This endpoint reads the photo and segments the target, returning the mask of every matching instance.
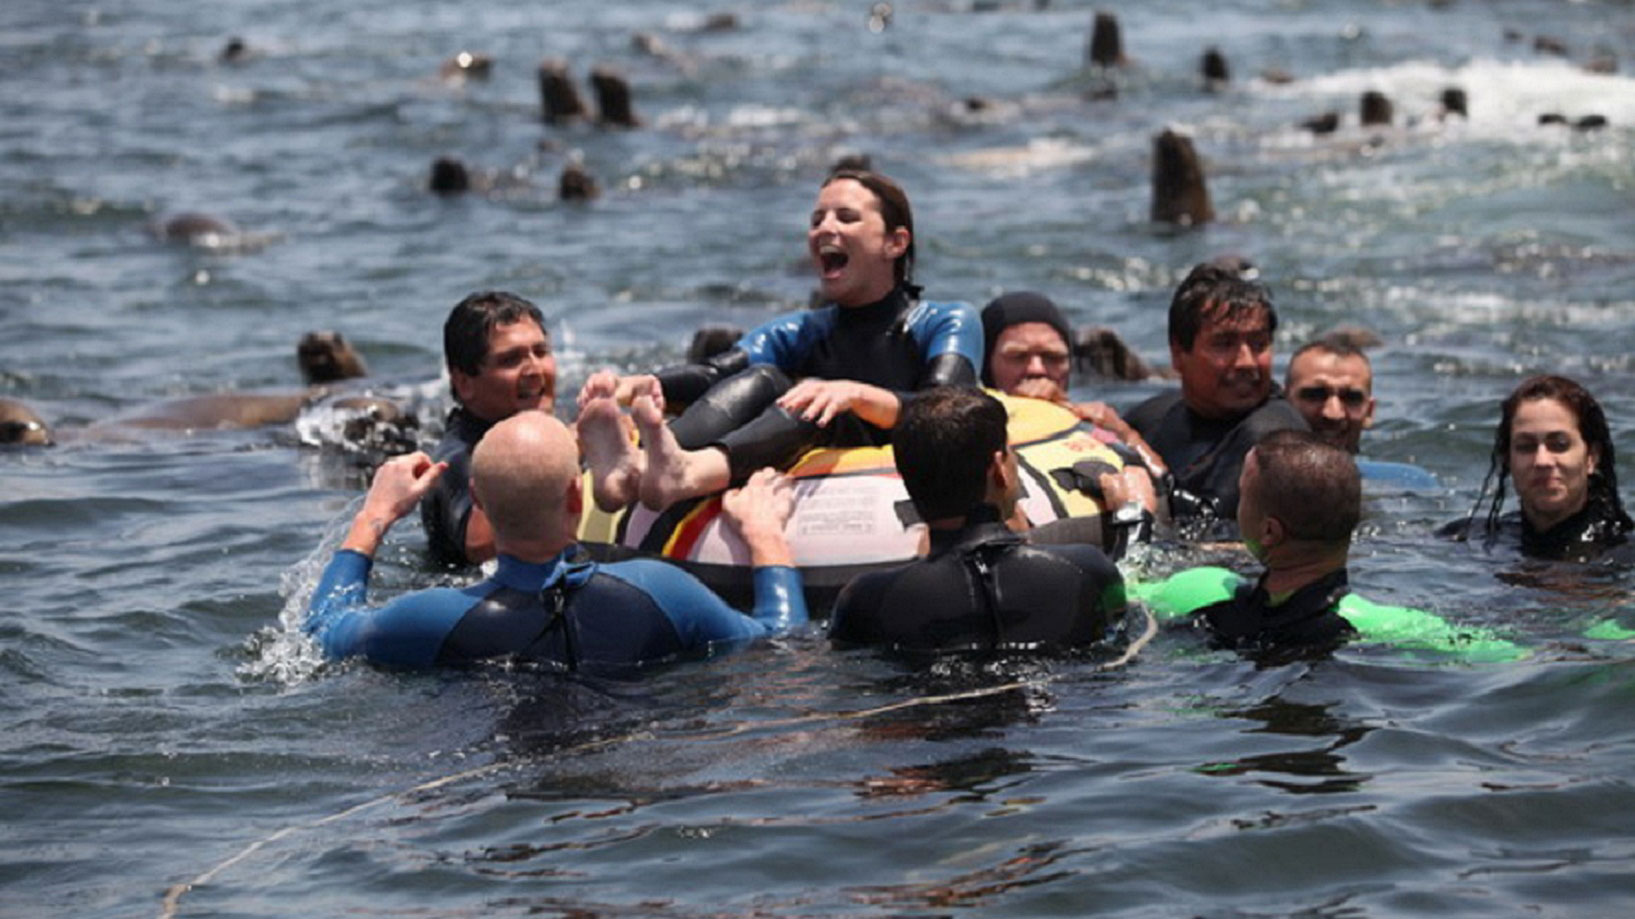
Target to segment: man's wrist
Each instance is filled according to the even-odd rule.
[[[340,548],[357,551],[365,555],[372,556],[384,540],[386,534],[396,519],[389,515],[383,515],[366,509],[358,513],[354,518],[347,537]]]
[[[747,530],[741,529],[740,536],[750,553],[752,566],[759,567],[770,565],[793,565],[793,553],[781,529],[777,530],[752,528]]]

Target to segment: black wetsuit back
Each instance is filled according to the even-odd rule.
[[[1002,525],[990,508],[960,530],[933,530],[930,556],[895,569],[861,576],[844,589],[836,603],[828,634],[838,644],[883,645],[906,651],[933,651],[1082,646],[1104,640],[1110,623],[1122,615],[1125,599],[1122,576],[1101,550],[1085,544],[1034,546]]]
[[[1241,650],[1264,649],[1323,649],[1335,647],[1356,632],[1337,607],[1350,591],[1347,570],[1342,568],[1294,592],[1280,604],[1272,605],[1263,585],[1264,579],[1240,584],[1231,599],[1204,607],[1197,612],[1207,624],[1216,645]]]

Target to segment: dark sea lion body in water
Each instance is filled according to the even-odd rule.
[[[394,401],[369,394],[333,393],[327,384],[367,376],[367,367],[361,356],[341,334],[330,331],[318,331],[306,333],[297,345],[297,359],[308,388],[299,391],[259,393],[212,393],[166,400],[137,408],[65,433],[75,440],[115,441],[133,439],[138,431],[198,431],[246,429],[292,423],[307,409],[321,409],[335,431],[334,439],[360,449],[399,452],[413,448],[419,418]],[[49,445],[55,442],[49,427],[30,407],[16,400],[0,399],[0,443]]]
[[[242,231],[230,221],[200,212],[181,212],[149,225],[151,232],[162,241],[178,242],[209,247],[216,245],[222,240],[235,239],[242,235]]]
[[[1198,225],[1213,220],[1215,215],[1205,181],[1204,172],[1190,138],[1167,129],[1154,139],[1153,170],[1153,191],[1151,218],[1154,222],[1170,223],[1186,226]]]
[[[181,244],[198,249],[234,253],[245,253],[260,249],[281,237],[276,233],[246,231],[227,219],[200,212],[180,212],[169,216],[151,221],[147,226],[147,231],[161,242]]]
[[[324,388],[310,388],[302,391],[278,393],[216,393],[166,400],[96,423],[91,427],[114,426],[130,428],[196,430],[251,428],[292,422],[307,404],[329,393]],[[315,331],[304,334],[296,346],[296,356],[305,382],[312,387],[367,375],[367,367],[361,356],[340,333],[332,331]]]

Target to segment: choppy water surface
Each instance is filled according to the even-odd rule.
[[[441,318],[469,290],[506,287],[541,303],[565,352],[564,393],[596,365],[646,366],[675,358],[699,323],[750,323],[805,302],[803,219],[827,163],[862,151],[911,190],[928,293],[980,302],[1009,287],[1046,289],[1080,322],[1112,325],[1154,361],[1164,357],[1163,309],[1177,277],[1199,258],[1238,251],[1258,263],[1281,308],[1280,351],[1343,321],[1376,329],[1380,420],[1364,449],[1435,471],[1447,492],[1373,499],[1352,570],[1364,593],[1510,629],[1537,652],[1519,664],[1465,666],[1358,648],[1325,662],[1261,669],[1170,631],[1119,670],[1068,660],[912,673],[867,654],[836,654],[810,634],[630,684],[581,684],[516,673],[401,674],[320,664],[289,628],[367,473],[313,429],[81,437],[56,449],[0,453],[0,803],[0,910],[9,915],[1116,916],[1624,915],[1635,902],[1635,668],[1627,645],[1581,641],[1585,624],[1635,614],[1627,573],[1539,568],[1427,536],[1474,501],[1499,398],[1530,371],[1566,371],[1602,396],[1628,466],[1635,449],[1630,323],[1635,316],[1635,13],[1628,2],[1160,2],[1116,5],[1133,62],[1112,102],[1089,99],[1100,78],[1082,71],[1090,4],[900,2],[890,29],[869,32],[866,2],[742,3],[735,30],[703,30],[707,9],[668,3],[100,3],[11,0],[0,17],[0,390],[70,430],[176,395],[294,386],[293,341],[308,328],[342,329],[392,386],[437,388]],[[640,130],[541,125],[533,66],[544,56],[621,68],[634,82]],[[1147,224],[1150,138],[1168,123],[1189,128],[1208,163],[1218,222],[1179,235]],[[217,249],[159,243],[144,228],[156,217],[194,209],[231,219],[244,234]],[[436,582],[411,521],[382,554],[382,594]],[[463,156],[490,189],[450,201],[422,191],[431,159]],[[580,159],[605,189],[588,207],[555,202],[555,175]],[[440,81],[438,62],[464,47],[496,57],[488,82]],[[1398,127],[1366,133],[1356,125],[1357,96],[1371,88],[1394,98]],[[1233,64],[1231,88],[1206,95],[1193,72],[1209,42]],[[1436,94],[1455,84],[1470,94],[1469,121],[1436,122]],[[1157,387],[1084,385],[1080,393],[1128,406]],[[1542,112],[1608,118],[1599,132],[1538,126]],[[1316,140],[1293,125],[1329,109],[1344,113],[1338,133]],[[252,53],[234,65],[216,60],[229,35],[244,36]],[[1626,72],[1592,75],[1580,65],[1608,53]],[[638,52],[634,33],[656,35],[669,56]],[[1561,40],[1566,57],[1534,50],[1540,32]],[[1280,85],[1256,77],[1273,66],[1297,77]]]

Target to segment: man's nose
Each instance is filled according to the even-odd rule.
[[[1324,401],[1322,414],[1326,418],[1338,420],[1346,417],[1345,407],[1339,394],[1330,394]]]

